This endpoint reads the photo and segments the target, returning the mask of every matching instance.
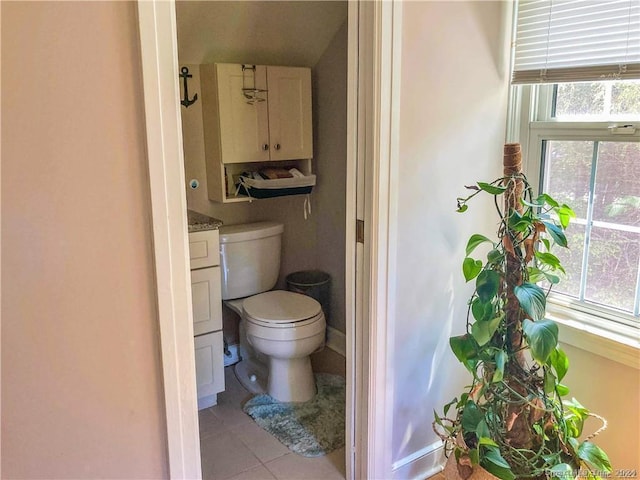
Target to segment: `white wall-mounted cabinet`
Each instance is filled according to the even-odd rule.
[[[198,405],[199,410],[217,404],[217,393],[224,391],[224,357],[222,325],[221,296],[221,279],[219,261],[219,234],[217,230],[208,230],[189,233],[192,303],[195,352],[196,378]]]
[[[206,64],[200,66],[200,71],[208,194],[211,200],[225,202],[244,200],[249,198],[235,196],[234,178],[241,172],[267,166],[272,162],[283,162],[277,166],[295,167],[306,175],[311,174],[311,159],[313,155],[312,126],[311,69],[303,67],[269,66],[233,64]]]

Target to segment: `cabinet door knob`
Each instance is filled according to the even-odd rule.
[[[266,151],[269,149],[269,145],[267,144],[263,144],[262,148],[265,152]]]
[[[276,143],[274,147],[276,150],[280,150],[281,147],[279,143],[278,143],[277,144]]]

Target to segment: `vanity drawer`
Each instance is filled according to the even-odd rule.
[[[190,270],[209,267],[219,265],[219,234],[217,230],[208,230],[189,233]]]
[[[220,266],[191,270],[191,285],[194,335],[199,335],[222,329],[221,294],[221,287]]]

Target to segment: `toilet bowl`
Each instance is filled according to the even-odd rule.
[[[254,393],[267,393],[281,402],[301,402],[309,400],[315,395],[316,389],[310,358],[311,353],[324,347],[326,323],[320,303],[310,297],[297,293],[280,290],[272,290],[278,277],[283,225],[271,222],[261,222],[252,224],[225,226],[220,229],[220,248],[222,279],[222,297],[226,305],[240,315],[240,354],[242,359],[235,367],[236,376],[244,386]]]
[[[282,402],[303,402],[312,399],[316,392],[315,382],[311,366],[310,355],[315,351],[324,346],[326,323],[320,304],[312,298],[296,293],[278,290],[256,295],[245,300],[243,304],[246,337],[249,344],[258,352],[266,356],[268,360],[268,374],[267,391],[270,396]]]

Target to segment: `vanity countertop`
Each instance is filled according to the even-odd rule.
[[[188,210],[188,232],[190,233],[200,231],[213,230],[217,230],[224,223],[220,220],[191,210]]]

